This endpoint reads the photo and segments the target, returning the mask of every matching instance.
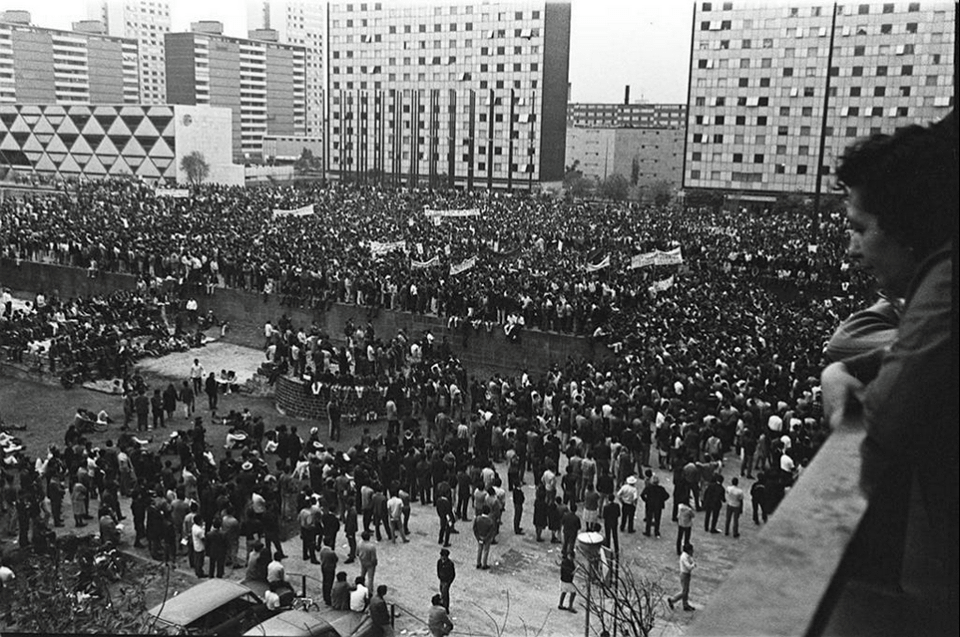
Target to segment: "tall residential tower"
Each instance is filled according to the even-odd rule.
[[[113,36],[136,39],[138,47],[138,62],[140,81],[140,102],[146,104],[166,104],[166,72],[164,58],[164,35],[170,31],[171,25],[169,2],[158,0],[103,0],[92,4],[90,12],[91,16],[101,20],[104,24],[108,33]]]

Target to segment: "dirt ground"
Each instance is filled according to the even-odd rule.
[[[512,534],[512,503],[508,503],[499,543],[492,548],[488,572],[475,569],[476,550],[469,523],[458,522],[459,534],[452,536],[451,556],[458,570],[451,594],[451,614],[456,627],[453,634],[467,636],[506,635],[522,637],[572,637],[584,634],[585,611],[577,598],[578,615],[558,610],[559,544],[535,542],[532,521],[533,488],[530,473],[526,475],[524,522],[525,536]],[[122,417],[121,398],[80,388],[67,389],[0,377],[0,414],[7,423],[27,425],[27,431],[18,432],[32,458],[38,456],[51,443],[63,444],[63,435],[78,406],[97,411],[104,408],[117,422],[106,432],[90,436],[96,446],[116,437]],[[439,547],[436,541],[438,522],[432,507],[414,503],[410,525],[412,533],[410,544],[380,542],[377,582],[389,585],[387,600],[397,605],[396,634],[424,636],[431,595],[438,590],[435,568]],[[694,574],[690,601],[701,608],[743,553],[757,528],[745,511],[739,539],[704,533],[701,513],[695,521],[692,540],[697,550],[698,569]],[[639,574],[660,581],[666,594],[672,594],[678,587],[675,545],[676,525],[670,521],[669,507],[664,516],[661,539],[645,538],[640,532],[620,535],[623,560],[631,563]],[[193,358],[199,358],[207,370],[234,369],[240,372],[240,364],[258,366],[263,354],[255,350],[242,352],[209,346],[140,366],[150,387],[164,387],[167,382],[184,380]],[[305,437],[311,426],[323,424],[284,417],[276,411],[272,400],[237,394],[221,398],[220,414],[245,407],[264,417],[268,429],[280,424],[295,425]],[[301,561],[300,541],[295,535],[285,542],[287,575],[299,585],[301,573],[307,575],[308,594],[319,598],[319,567]],[[680,635],[697,613],[669,610],[664,603],[660,608],[652,635]],[[204,416],[209,440],[219,457],[227,429],[210,421],[205,400],[198,400],[198,415]],[[345,429],[341,449],[357,442],[365,425],[375,433],[384,429],[384,423],[376,422]],[[183,557],[173,591],[194,580]],[[144,551],[133,548],[132,523],[125,521],[126,550],[146,556]],[[152,432],[149,448],[156,449],[170,429]],[[739,462],[732,460],[723,469],[728,480],[739,472]],[[359,564],[342,565],[350,581],[359,573]],[[658,470],[662,484],[672,493],[670,472]],[[348,552],[345,540],[337,548],[342,560]],[[174,426],[187,427],[187,422],[179,416]],[[242,568],[227,576],[240,580]],[[74,532],[72,522],[58,532]],[[73,520],[69,511],[65,511],[65,520]],[[505,477],[505,465],[497,469]]]

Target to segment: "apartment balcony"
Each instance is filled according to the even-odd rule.
[[[831,435],[752,544],[686,632],[687,636],[734,636],[883,637],[900,637],[906,635],[958,635],[958,582],[955,565],[945,560],[932,533],[916,482],[912,489],[906,523],[906,542],[890,542],[898,523],[894,515],[878,514],[876,502],[872,508],[858,487],[860,468],[860,444],[865,434],[859,429],[840,429]],[[904,555],[899,585],[884,580],[900,552]]]

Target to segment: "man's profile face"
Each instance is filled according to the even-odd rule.
[[[917,263],[910,249],[900,243],[888,234],[880,227],[878,217],[864,209],[861,188],[855,187],[849,190],[847,201],[847,217],[849,232],[848,256],[862,268],[874,276],[882,290],[897,297],[903,297],[916,270]]]

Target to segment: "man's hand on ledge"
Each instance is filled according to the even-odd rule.
[[[862,398],[866,387],[863,383],[848,372],[846,366],[841,362],[835,362],[826,367],[821,374],[822,399],[824,415],[832,429],[855,426],[862,424]]]

